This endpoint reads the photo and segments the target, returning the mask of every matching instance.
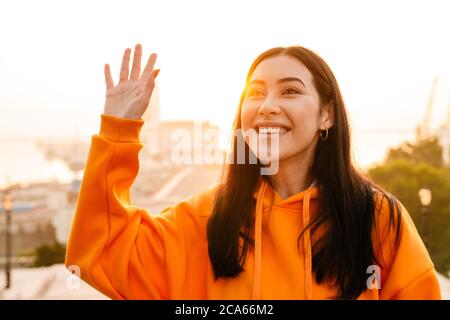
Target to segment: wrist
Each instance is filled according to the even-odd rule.
[[[101,123],[100,128],[99,135],[108,139],[115,142],[141,142],[140,137],[140,132],[142,127],[144,123],[144,119],[136,119],[126,118],[116,115],[107,114],[103,113],[101,116]]]

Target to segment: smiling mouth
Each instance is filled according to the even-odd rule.
[[[290,131],[291,129],[284,127],[256,127],[256,131],[261,135],[277,135],[284,134]]]

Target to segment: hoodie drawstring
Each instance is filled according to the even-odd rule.
[[[267,183],[263,182],[262,187],[258,190],[255,218],[255,228],[254,232],[255,246],[254,271],[253,278],[252,299],[256,300],[260,299],[261,279],[262,246],[262,219],[264,195],[267,187]],[[312,300],[312,259],[310,233],[309,227],[305,232],[303,237],[304,253],[304,283],[306,300]],[[305,228],[309,224],[310,216],[310,209],[311,187],[306,192],[303,199],[303,224]]]

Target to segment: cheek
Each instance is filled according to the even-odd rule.
[[[305,105],[301,107],[294,108],[287,110],[289,118],[293,124],[294,128],[293,133],[296,139],[300,139],[302,141],[309,140],[313,139],[318,129],[319,113],[318,108],[314,105]]]
[[[240,120],[241,118],[241,124],[242,128],[244,131],[250,128],[251,128],[254,118],[256,114],[256,109],[251,107],[252,106],[244,105],[243,105],[241,109]]]
[[[310,96],[305,96],[299,103],[296,108],[290,108],[291,113],[296,113],[293,120],[303,125],[307,124],[310,126],[316,126],[319,118],[320,108],[317,101]]]

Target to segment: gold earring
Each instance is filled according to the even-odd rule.
[[[328,129],[325,130],[327,131],[322,130],[324,131],[320,131],[320,137],[324,142],[328,137]],[[325,131],[325,137],[322,135]]]

